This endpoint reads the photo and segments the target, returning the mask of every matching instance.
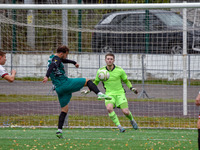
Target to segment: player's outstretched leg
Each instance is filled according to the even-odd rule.
[[[98,100],[102,100],[103,99],[107,100],[111,100],[112,98],[100,92],[98,94]]]
[[[90,90],[91,91],[92,91],[96,94],[98,95],[98,100],[106,99],[107,100],[111,100],[112,98],[100,92],[100,91],[96,85],[90,80],[88,80],[87,83],[87,85]]]

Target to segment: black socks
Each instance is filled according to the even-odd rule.
[[[61,112],[59,117],[58,128],[58,129],[62,129],[65,119],[66,115],[68,114],[64,112]]]
[[[97,86],[90,80],[87,82],[87,85],[90,90],[91,91],[92,91],[96,94],[98,94],[100,92]]]

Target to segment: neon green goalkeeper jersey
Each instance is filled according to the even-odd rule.
[[[132,85],[128,79],[127,80],[127,76],[125,72],[121,67],[114,65],[114,66],[113,70],[110,70],[109,72],[110,76],[108,80],[107,81],[103,81],[103,85],[106,91],[106,94],[109,95],[120,95],[125,93],[125,91],[122,85],[122,79],[130,89],[132,86]],[[108,70],[105,65],[104,67],[100,68],[97,72],[96,77],[94,81],[94,84],[98,85],[100,81],[98,77],[98,74],[100,70],[107,70],[108,72]]]

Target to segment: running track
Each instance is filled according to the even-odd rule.
[[[194,103],[188,103],[188,115],[183,117],[183,104],[176,102],[171,103],[142,101],[140,102],[133,102],[129,101],[129,108],[135,115],[140,116],[165,116],[182,117],[197,118],[198,114],[198,107],[196,107]],[[0,115],[11,115],[16,114],[14,115],[37,114],[59,114],[60,108],[58,101],[37,101],[35,102],[30,102],[0,103]],[[4,80],[0,80],[0,94],[5,94],[42,95],[53,94],[50,92],[51,86],[51,81],[45,84],[41,82],[37,81],[36,82],[30,81],[16,81],[13,83],[9,83]],[[81,101],[71,101],[69,105],[70,107],[69,114],[74,114],[91,115],[93,112],[97,115],[108,115],[104,105],[104,101],[85,101],[79,100]],[[145,92],[149,95],[150,98],[182,99],[182,90],[183,92],[182,86],[168,85],[145,85],[144,88]],[[200,87],[196,86],[188,86],[188,99],[194,99],[194,102],[197,94],[200,89]],[[127,98],[137,98],[138,95],[133,94],[124,84],[125,89],[127,92]],[[141,85],[135,85],[136,88],[138,88],[139,94],[142,90]],[[115,112],[119,115],[123,115],[118,108]],[[75,96],[81,96],[80,92],[77,92],[72,95]],[[91,93],[87,97],[95,97],[95,94]],[[104,92],[102,85],[99,85],[99,89]],[[56,94],[54,99],[57,99]],[[146,97],[144,94],[142,96]]]

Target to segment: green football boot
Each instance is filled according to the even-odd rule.
[[[98,100],[102,100],[103,99],[107,100],[111,100],[112,98],[104,94],[100,94],[102,95],[98,95]]]
[[[59,139],[64,137],[62,135],[62,134],[63,133],[58,131],[57,130],[56,135]]]

